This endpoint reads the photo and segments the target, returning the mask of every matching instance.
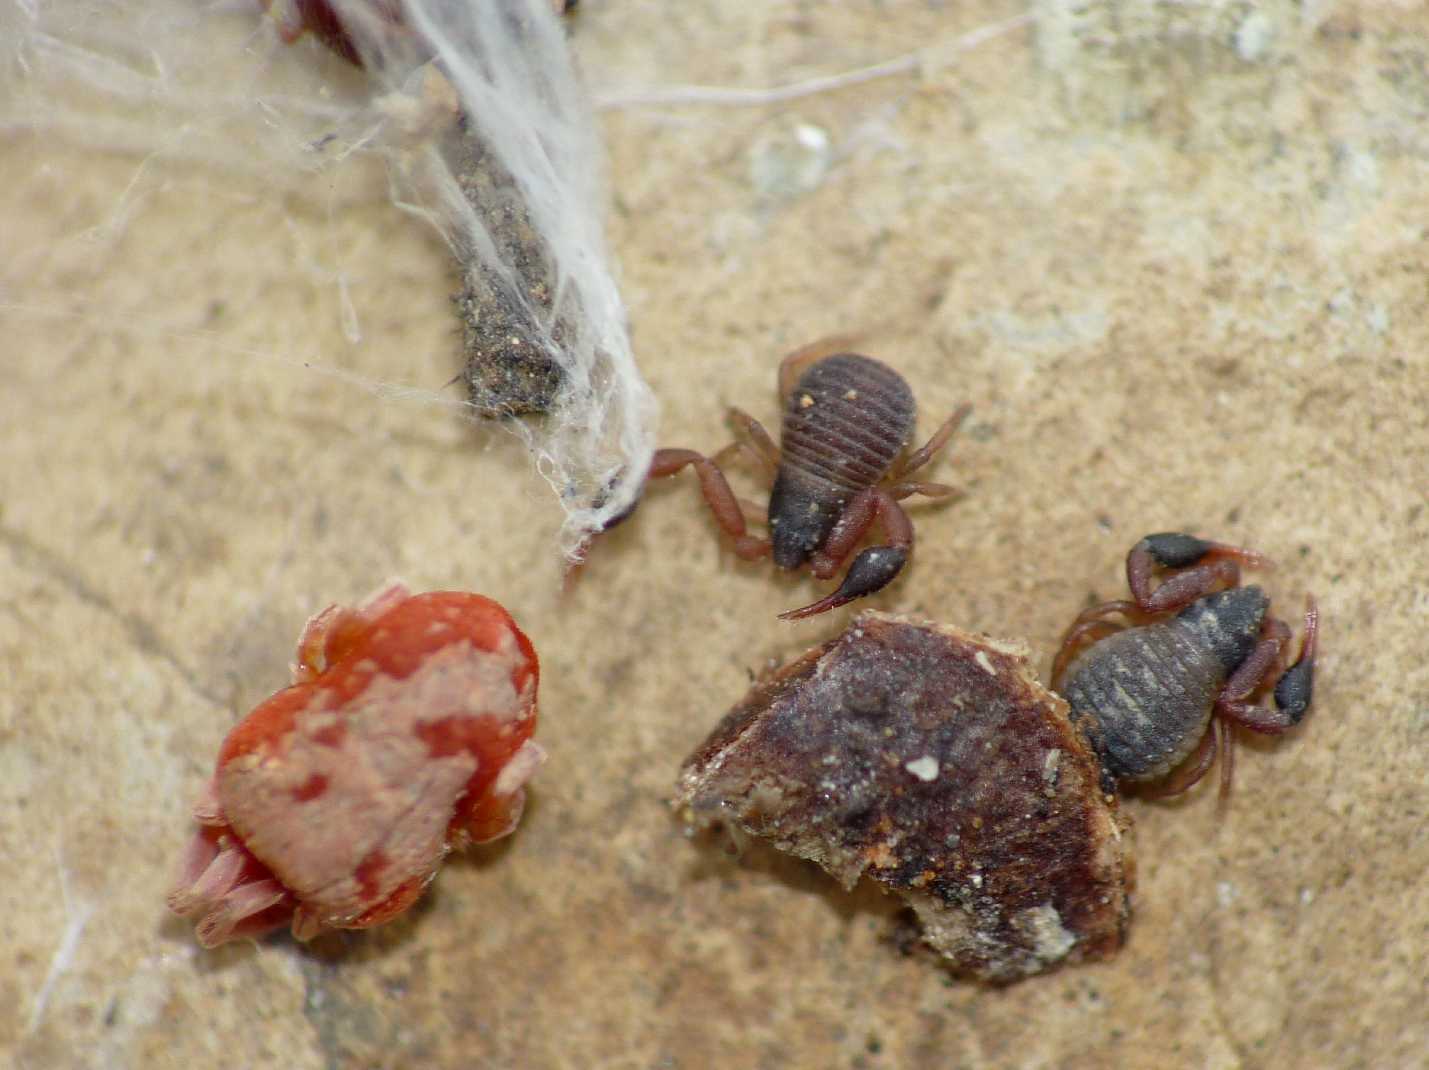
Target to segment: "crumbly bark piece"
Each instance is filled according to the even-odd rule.
[[[1123,944],[1133,872],[1116,801],[1100,792],[1096,757],[1068,719],[1066,702],[1041,686],[1028,669],[1026,646],[975,635],[956,628],[866,611],[839,637],[816,648],[756,685],[684,764],[675,800],[696,824],[727,822],[799,857],[813,860],[849,889],[865,874],[905,898],[922,922],[924,939],[963,972],[1000,983],[1039,973],[1062,962],[1108,956]]]

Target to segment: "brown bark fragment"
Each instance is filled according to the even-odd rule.
[[[1124,942],[1133,869],[1115,801],[1101,794],[1095,756],[1068,720],[1066,703],[1039,685],[1027,667],[1025,647],[939,625],[866,611],[843,633],[757,684],[684,764],[675,800],[696,823],[728,822],[794,855],[815,861],[849,889],[865,874],[906,899],[922,921],[924,939],[963,972],[993,981],[1012,981],[1069,961],[1110,955]]]

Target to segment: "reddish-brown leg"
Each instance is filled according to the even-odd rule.
[[[1306,618],[1305,636],[1297,662],[1289,669],[1282,671],[1291,638],[1290,630],[1284,622],[1272,617],[1266,621],[1263,631],[1264,636],[1253,651],[1228,679],[1216,702],[1216,714],[1257,733],[1278,736],[1298,724],[1308,706],[1308,678],[1313,666],[1317,615],[1312,602]],[[1307,678],[1304,702],[1284,702],[1280,684],[1301,671]],[[1275,706],[1254,699],[1258,692],[1262,692],[1273,678],[1278,683]]]
[[[1227,719],[1216,716],[1213,720],[1213,728],[1219,733],[1220,747],[1222,754],[1221,760],[1220,783],[1218,791],[1219,802],[1225,802],[1229,797],[1233,777],[1235,748],[1233,727]]]
[[[735,407],[729,407],[727,417],[738,433],[744,436],[743,445],[761,464],[771,485],[777,473],[781,455],[779,447],[761,424],[743,411]]]
[[[1239,564],[1229,560],[1218,560],[1191,567],[1168,578],[1153,590],[1151,586],[1151,569],[1138,567],[1128,560],[1129,585],[1137,605],[1147,613],[1162,613],[1175,611],[1218,589],[1228,589],[1238,585],[1240,576]]]
[[[745,559],[756,559],[769,553],[769,542],[747,535],[746,517],[758,517],[762,510],[735,497],[720,467],[738,452],[748,454],[762,466],[767,467],[768,458],[760,442],[772,444],[763,430],[753,419],[738,413],[757,430],[749,442],[739,441],[726,446],[710,459],[694,451],[682,449],[664,449],[656,451],[645,480],[673,475],[686,465],[694,465],[704,496],[721,527],[734,538],[736,554]],[[628,518],[635,511],[633,506],[601,531],[588,535],[576,549],[566,565],[563,575],[563,593],[570,594],[584,570],[592,545],[598,537]]]
[[[1251,653],[1229,677],[1216,700],[1216,713],[1238,719],[1238,714],[1249,706],[1246,699],[1266,683],[1272,671],[1281,659],[1283,640],[1276,638],[1266,638],[1259,641]]]
[[[762,426],[739,410],[730,408],[730,418],[740,432],[748,436],[723,448],[711,458],[712,463],[721,470],[736,456],[752,461],[761,468],[766,478],[766,484],[771,486],[777,474],[779,459],[779,450]],[[737,502],[748,525],[750,521],[767,527],[767,506],[739,496]]]
[[[817,579],[829,579],[834,575],[857,543],[862,540],[872,525],[877,515],[875,492],[872,488],[865,488],[849,501],[830,532],[824,544],[810,559],[810,570]]]
[[[823,546],[811,559],[811,570],[817,578],[826,579],[832,577],[877,520],[882,523],[887,545],[909,549],[914,537],[908,516],[886,491],[876,487],[865,489],[851,499],[831,531]]]
[[[1267,617],[1262,625],[1261,636],[1253,650],[1228,678],[1217,699],[1218,709],[1230,709],[1242,704],[1259,690],[1266,681],[1283,670],[1286,649],[1292,636],[1288,626],[1277,618]]]
[[[717,467],[722,470],[738,458],[746,463],[751,462],[763,471],[768,471],[765,461],[754,445],[746,441],[735,441],[724,447],[708,459]],[[773,481],[772,476],[768,481],[769,486]]]
[[[1268,568],[1271,563],[1263,556],[1253,551],[1180,534],[1164,533],[1145,537],[1129,552],[1126,564],[1128,585],[1137,604],[1147,613],[1162,613],[1180,609],[1217,589],[1233,587],[1239,583],[1240,566]],[[1152,581],[1158,569],[1176,570],[1153,590]]]
[[[780,614],[781,619],[794,620],[822,613],[879,590],[894,578],[906,563],[914,538],[912,525],[902,507],[882,488],[874,487],[863,490],[848,503],[821,549],[811,560],[811,568],[815,576],[822,579],[831,577],[865,535],[876,519],[884,534],[884,543],[866,548],[854,559],[838,589],[828,596],[807,606]]]
[[[958,407],[923,446],[907,455],[902,464],[895,467],[893,475],[899,479],[923,467],[944,448],[971,412],[972,408],[970,404],[965,403]]]
[[[917,495],[935,499],[943,499],[961,494],[960,489],[946,484],[918,481],[901,481],[884,487],[889,496],[898,501]]]
[[[1300,654],[1293,666],[1284,668],[1292,636],[1288,626],[1277,618],[1268,618],[1263,627],[1262,638],[1250,655],[1227,681],[1215,705],[1214,722],[1219,731],[1224,754],[1219,795],[1223,801],[1229,796],[1233,775],[1234,727],[1238,725],[1263,734],[1278,735],[1299,723],[1309,705],[1318,615],[1311,599],[1307,614]],[[1277,683],[1274,708],[1253,698],[1273,680]]]
[[[770,545],[767,539],[761,539],[748,534],[745,518],[738,501],[719,467],[712,461],[696,451],[684,449],[662,449],[656,451],[647,478],[661,478],[673,475],[687,466],[693,466],[699,479],[702,493],[718,524],[732,538],[735,553],[743,559],[754,560],[770,554]]]

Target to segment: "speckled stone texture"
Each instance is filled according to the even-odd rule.
[[[1315,710],[1282,741],[1245,740],[1229,807],[1217,807],[1213,782],[1175,803],[1133,803],[1139,878],[1128,945],[1114,957],[997,989],[960,981],[891,943],[897,901],[861,887],[847,895],[807,862],[740,863],[688,841],[666,803],[679,765],[762,668],[839,633],[851,611],[790,625],[774,616],[828,589],[724,551],[689,476],[665,483],[601,546],[569,597],[552,556],[559,511],[514,439],[464,424],[450,408],[366,387],[375,380],[440,390],[461,369],[454,278],[440,240],[389,202],[381,164],[360,156],[297,182],[151,154],[179,129],[165,125],[131,151],[96,151],[59,130],[0,128],[0,843],[0,1062],[29,1070],[81,1067],[850,1067],[1417,1067],[1428,1047],[1429,847],[1429,594],[1429,301],[1425,301],[1429,171],[1429,14],[1393,3],[1036,3],[1027,24],[962,51],[958,36],[1026,10],[1008,2],[585,2],[574,33],[586,74],[602,92],[683,84],[769,87],[927,51],[900,73],[776,103],[630,105],[601,113],[611,159],[610,223],[640,361],[664,405],[661,444],[713,451],[728,441],[725,403],[773,423],[779,355],[833,330],[869,331],[866,348],[907,377],[927,425],[966,399],[975,412],[929,477],[963,487],[960,501],[911,507],[919,539],[910,568],[871,604],[1028,641],[1043,668],[1077,610],[1123,591],[1123,554],[1145,532],[1182,529],[1263,550],[1281,566],[1256,578],[1287,608],[1314,592],[1324,615]],[[509,606],[542,655],[541,770],[517,835],[449,864],[417,911],[372,934],[199,949],[162,900],[188,829],[187,810],[228,727],[284,680],[294,630],[318,607],[359,597],[393,574],[420,588],[471,587]],[[241,5],[202,5],[186,32],[211,36],[214,57],[271,47],[270,78],[288,93],[341,77],[308,46],[282,51]]]

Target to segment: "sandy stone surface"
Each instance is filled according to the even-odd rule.
[[[628,102],[601,112],[610,154],[610,241],[619,260],[638,357],[663,406],[661,442],[712,451],[725,442],[724,403],[773,423],[779,354],[830,331],[856,330],[914,386],[926,429],[964,400],[976,408],[950,456],[930,473],[966,490],[954,504],[915,507],[915,563],[871,604],[1028,641],[1043,666],[1078,608],[1122,592],[1122,555],[1145,532],[1183,529],[1257,547],[1281,564],[1262,579],[1287,617],[1313,592],[1325,622],[1315,710],[1292,737],[1242,746],[1230,807],[1203,789],[1176,803],[1129,802],[1139,874],[1128,946],[1116,957],[998,990],[952,979],[930,958],[900,951],[897,903],[864,886],[847,895],[812,866],[687,837],[667,807],[678,766],[763,667],[838,633],[850,611],[789,626],[774,617],[824,589],[723,550],[689,478],[653,490],[636,518],[605,541],[573,595],[562,599],[553,548],[559,510],[514,439],[465,424],[451,408],[373,388],[393,382],[438,392],[457,370],[451,270],[437,237],[389,203],[380,162],[359,157],[301,182],[134,151],[97,151],[66,131],[0,127],[0,837],[0,1062],[19,1067],[643,1067],[1415,1067],[1429,1048],[1429,666],[1429,288],[1429,16],[1393,3],[1035,3],[1021,25],[963,51],[959,36],[1026,12],[1007,2],[587,2],[573,33],[593,85]],[[542,653],[542,768],[517,835],[450,862],[418,909],[386,929],[297,945],[284,936],[204,953],[162,903],[195,796],[226,729],[284,680],[293,641],[310,611],[360,597],[394,574],[418,588],[469,587],[505,602]],[[627,93],[682,85],[770,87],[916,54],[916,62],[862,83],[773,102],[629,103]],[[276,48],[250,13],[231,5],[189,27],[223,49]],[[275,49],[273,78],[314,93],[333,67]]]

